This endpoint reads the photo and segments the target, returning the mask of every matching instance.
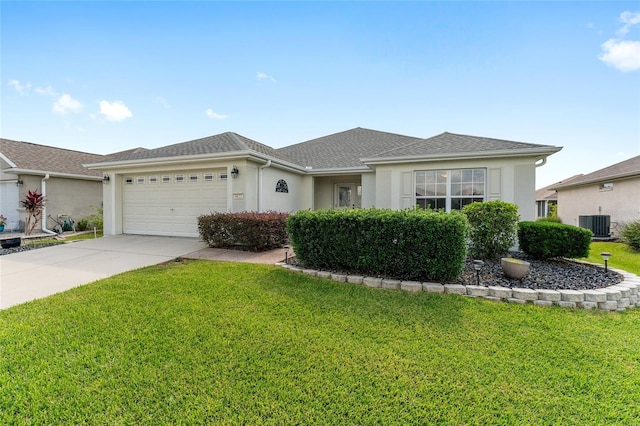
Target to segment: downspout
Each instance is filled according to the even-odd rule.
[[[272,164],[272,160],[268,160],[267,163],[259,168],[258,179],[258,212],[262,212],[263,208],[263,200],[262,202],[263,192],[262,188],[263,180],[263,169],[270,167]]]
[[[46,201],[45,201],[42,212],[41,225],[41,227],[42,231],[48,234],[52,235],[56,235],[56,233],[46,228],[47,213],[46,212]],[[41,181],[41,186],[43,198],[46,200],[46,182],[50,177],[48,173],[47,173],[43,179]]]

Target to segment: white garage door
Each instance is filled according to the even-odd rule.
[[[123,233],[128,234],[198,237],[197,216],[217,211],[227,211],[227,182],[228,176],[225,169],[202,172],[173,172],[169,174],[140,174],[125,176],[123,183]]]

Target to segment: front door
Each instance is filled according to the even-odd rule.
[[[341,183],[335,184],[334,197],[334,208],[361,208],[361,192],[362,190],[360,185],[349,183]]]

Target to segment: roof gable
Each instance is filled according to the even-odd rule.
[[[253,151],[268,156],[285,159],[274,149],[265,145],[230,131],[225,133],[153,149],[146,149],[140,148],[111,155],[103,161],[128,161],[165,158],[171,157],[192,156],[211,154]]]
[[[373,155],[371,158],[423,157],[439,155],[470,153],[488,153],[502,151],[512,151],[533,150],[542,148],[557,149],[557,147],[498,139],[457,134],[445,132],[441,134],[430,138],[420,140]]]
[[[82,164],[96,162],[101,160],[105,157],[99,154],[95,154],[35,144],[28,142],[17,141],[6,139],[0,139],[0,153],[8,159],[15,165],[14,169],[44,173],[50,173],[74,175],[95,177],[102,176],[102,172],[88,169]]]

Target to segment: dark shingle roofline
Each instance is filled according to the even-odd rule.
[[[564,189],[578,186],[585,185],[611,180],[618,180],[636,177],[640,177],[640,155],[639,155],[587,174],[582,175],[564,184],[560,184],[552,187],[553,190]],[[625,169],[628,165],[631,169],[623,172],[616,172],[617,169],[621,168]]]

